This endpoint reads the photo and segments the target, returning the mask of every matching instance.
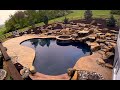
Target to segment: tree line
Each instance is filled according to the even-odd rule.
[[[46,24],[48,24],[48,21],[52,19],[64,16],[70,13],[72,13],[72,11],[70,10],[26,10],[22,11],[17,11],[14,15],[10,15],[9,21],[8,19],[5,23],[5,25],[6,29],[4,33],[10,32],[16,30],[26,27],[30,26],[34,27],[35,24],[43,22]],[[120,14],[120,10],[111,10],[110,12],[111,16],[107,19],[106,24],[107,22],[107,26],[114,26],[116,25],[116,21],[113,15],[114,14]],[[92,18],[93,14],[91,10],[85,10],[84,14],[84,18],[87,19],[87,20]],[[68,17],[67,19],[65,16],[64,23],[68,23],[69,19],[68,21]]]
[[[23,11],[17,11],[14,15],[10,15],[9,18],[5,23],[6,30],[5,33],[13,31],[19,29],[30,26],[34,24],[35,24],[39,23],[44,22],[44,17],[47,17],[48,19],[49,20],[60,17],[64,16],[70,13],[72,13],[72,11],[70,10],[25,10]]]

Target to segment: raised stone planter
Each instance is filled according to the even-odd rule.
[[[71,43],[72,39],[72,37],[68,35],[61,35],[56,37],[57,41],[57,43]]]

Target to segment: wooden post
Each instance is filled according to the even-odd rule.
[[[4,60],[5,65],[7,69],[7,71],[13,79],[14,80],[23,80],[20,74],[12,62],[11,59],[8,55],[6,51],[6,50],[5,46],[4,48],[1,42],[0,43],[0,49],[2,53]]]

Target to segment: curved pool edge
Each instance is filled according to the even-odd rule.
[[[3,45],[8,49],[7,52],[9,56],[13,56],[14,54],[13,52],[17,53],[18,57],[19,57],[20,61],[17,61],[21,64],[26,67],[31,67],[33,63],[35,56],[35,51],[31,48],[25,46],[19,45],[26,40],[34,38],[56,38],[56,36],[47,36],[41,37],[37,35],[25,35],[20,37],[10,39],[4,42]],[[93,55],[85,56],[83,57],[78,60],[75,64],[73,68],[79,69],[83,69],[87,70],[86,69],[98,72],[100,72],[100,74],[102,74],[106,79],[110,79],[110,75],[108,78],[106,75],[111,74],[111,71],[110,71],[105,68],[101,67],[96,64],[95,63],[96,57],[93,57],[97,54],[96,53],[91,54]],[[34,80],[68,80],[69,78],[67,74],[67,73],[60,75],[52,76],[54,75],[47,75],[40,73],[37,72],[36,74],[32,76],[30,74],[31,79]],[[97,57],[101,57],[100,53],[99,55],[97,55]],[[105,75],[102,71],[101,73],[102,69],[105,73]],[[31,57],[26,57],[28,55]],[[92,64],[94,63],[95,65],[93,66]],[[30,52],[25,52],[28,51]],[[90,63],[85,63],[88,62]],[[27,58],[27,62],[26,60]],[[96,70],[95,68],[96,66]]]

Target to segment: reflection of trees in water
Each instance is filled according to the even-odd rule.
[[[47,47],[51,46],[50,45],[50,39],[47,39]]]
[[[85,54],[85,53],[90,51],[90,48],[87,44],[81,43],[78,42],[78,43],[73,42],[72,45],[73,46],[74,46],[82,50],[83,53]]]
[[[39,41],[39,39],[31,39],[30,41],[31,43],[34,47],[35,49],[38,45]]]
[[[30,41],[31,43],[34,47],[35,49],[38,45],[38,44],[43,47],[44,47],[46,44],[48,48],[50,45],[50,39],[31,39]]]
[[[50,39],[40,39],[39,44],[40,46],[44,47],[46,44],[48,48],[50,45]]]
[[[87,54],[85,53],[90,52],[90,47],[86,44],[78,42],[74,42],[72,43],[64,44],[60,44],[60,46],[67,46],[71,45],[78,48],[79,49],[81,49],[84,54]],[[38,45],[38,44],[43,47],[46,45],[48,48],[50,45],[50,43],[51,39],[31,39],[30,41],[31,43],[34,47],[35,49]],[[57,45],[59,45],[58,42]]]

